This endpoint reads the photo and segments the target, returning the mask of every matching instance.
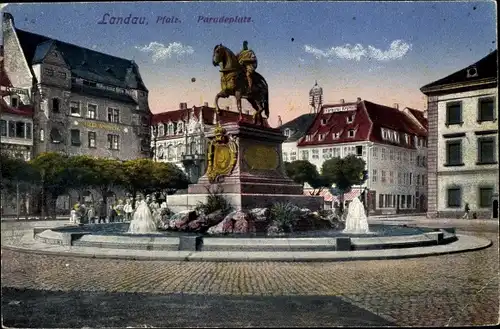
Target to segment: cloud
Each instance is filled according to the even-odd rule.
[[[394,40],[390,45],[388,50],[385,51],[374,47],[370,45],[366,47],[360,44],[353,45],[349,44],[331,47],[330,49],[322,50],[309,45],[304,45],[304,51],[312,55],[318,59],[324,58],[331,59],[336,57],[337,58],[360,61],[364,57],[366,57],[380,61],[388,61],[403,58],[413,46],[401,40]]]
[[[173,42],[166,45],[156,42],[152,42],[148,45],[142,46],[136,46],[135,48],[142,52],[151,53],[152,55],[153,62],[173,57],[174,56],[181,57],[179,56],[190,55],[194,53],[193,47],[185,45],[179,42]]]

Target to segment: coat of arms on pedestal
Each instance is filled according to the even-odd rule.
[[[218,182],[224,176],[230,175],[237,161],[237,145],[235,139],[227,135],[225,130],[220,125],[216,125],[214,132],[215,134],[213,139],[208,144],[208,164],[206,176],[211,183]]]

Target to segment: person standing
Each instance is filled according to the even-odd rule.
[[[103,199],[102,198],[99,202],[97,211],[98,223],[104,223],[106,222],[106,218],[107,212],[106,206]]]
[[[469,219],[469,216],[470,208],[468,203],[465,203],[465,209],[464,214],[462,218],[465,219]]]

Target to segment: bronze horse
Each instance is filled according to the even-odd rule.
[[[218,103],[219,98],[227,98],[230,96],[235,96],[237,103],[237,107],[240,115],[239,120],[243,120],[241,103],[241,99],[244,98],[250,103],[255,111],[253,116],[254,120],[254,124],[264,125],[264,120],[262,112],[269,118],[268,87],[267,83],[263,77],[258,73],[254,71],[252,90],[248,90],[248,82],[245,75],[245,68],[239,64],[237,56],[230,50],[221,44],[214,47],[213,55],[213,66],[220,66],[221,78],[221,91],[216,95],[215,100],[217,115],[220,115],[220,109]]]

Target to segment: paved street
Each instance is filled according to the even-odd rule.
[[[494,241],[493,247],[479,251],[434,257],[396,260],[358,261],[330,263],[210,263],[110,260],[24,254],[6,250],[2,250],[2,312],[4,325],[12,327],[33,327],[174,326],[383,326],[446,326],[497,324],[499,316],[499,287],[498,226],[493,222],[478,222],[457,222],[466,229],[457,232],[485,237]],[[16,236],[2,222],[2,239]],[[18,229],[27,229],[27,223]]]

